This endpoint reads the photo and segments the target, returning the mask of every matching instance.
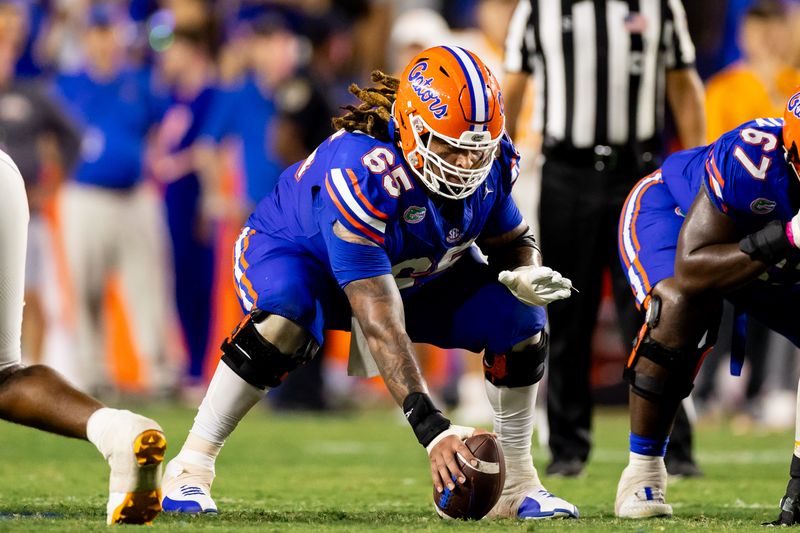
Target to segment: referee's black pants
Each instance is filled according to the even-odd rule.
[[[547,392],[547,408],[550,430],[549,445],[554,462],[578,459],[585,464],[590,451],[593,401],[590,382],[591,342],[600,302],[602,277],[605,267],[610,267],[614,300],[623,341],[628,348],[643,323],[643,316],[636,308],[633,295],[621,267],[617,249],[618,222],[621,209],[628,194],[637,181],[657,168],[655,163],[631,163],[612,166],[605,164],[601,171],[592,164],[577,164],[565,158],[547,158],[543,166],[540,211],[541,247],[545,264],[569,278],[580,292],[567,299],[548,304],[548,318],[550,330],[549,374]],[[671,441],[669,454],[684,460],[691,460],[691,429],[684,413],[679,413]]]

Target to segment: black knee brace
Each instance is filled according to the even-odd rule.
[[[485,379],[497,386],[503,386],[511,388],[533,385],[541,380],[544,374],[549,344],[549,338],[546,332],[542,331],[540,341],[535,345],[528,346],[519,352],[511,351],[506,354],[497,354],[486,349],[483,361],[485,375]]]
[[[647,331],[642,339],[636,346],[630,360],[630,364],[624,369],[623,377],[630,385],[634,393],[648,400],[655,402],[665,399],[681,400],[689,395],[693,388],[694,372],[702,354],[697,349],[687,350],[670,348],[652,339]],[[646,358],[667,370],[668,375],[660,377],[654,377],[636,371],[635,367],[640,357]]]
[[[654,402],[664,399],[679,401],[688,396],[693,388],[694,379],[700,364],[713,345],[716,335],[716,328],[712,327],[708,331],[706,340],[701,348],[683,349],[670,348],[651,338],[650,331],[658,324],[661,308],[660,297],[653,295],[646,316],[646,322],[635,341],[632,353],[623,372],[623,377],[631,386],[631,390],[639,396]],[[636,365],[640,357],[644,357],[667,370],[667,375],[659,377],[650,376],[636,371]]]
[[[261,389],[277,387],[288,373],[313,359],[320,347],[313,337],[303,346],[293,354],[284,354],[270,342],[263,338],[256,329],[255,325],[266,319],[269,314],[263,311],[257,310],[246,317],[236,328],[229,337],[224,340],[221,346],[223,353],[222,359],[237,375],[250,384]]]

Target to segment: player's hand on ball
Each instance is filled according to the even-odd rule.
[[[477,465],[477,461],[470,450],[464,445],[464,440],[476,433],[482,433],[486,431],[464,426],[451,425],[448,429],[437,435],[426,448],[429,456],[433,484],[438,492],[442,492],[446,486],[451,489],[455,489],[455,482],[464,483],[466,479],[459,466],[455,454],[461,455],[469,464]]]
[[[571,281],[549,267],[529,265],[517,268],[513,271],[501,271],[497,279],[506,286],[518,300],[528,305],[535,306],[544,306],[552,302],[569,297],[572,287]]]

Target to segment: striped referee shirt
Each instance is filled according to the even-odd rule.
[[[663,120],[666,70],[692,67],[695,59],[695,51],[688,31],[684,9],[680,0],[520,0],[511,20],[506,42],[505,71],[533,73],[536,87],[534,129],[543,131],[546,143],[565,142],[580,149],[598,145],[623,145],[633,141],[649,140],[659,134],[663,126]]]

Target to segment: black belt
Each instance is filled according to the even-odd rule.
[[[648,164],[659,161],[661,156],[661,146],[657,141],[653,140],[638,142],[634,144],[616,145],[608,145],[600,144],[585,148],[579,148],[565,142],[560,142],[546,139],[543,145],[542,153],[548,159],[565,163],[575,166],[589,167],[599,171],[613,170],[619,168],[637,168],[644,164]]]

